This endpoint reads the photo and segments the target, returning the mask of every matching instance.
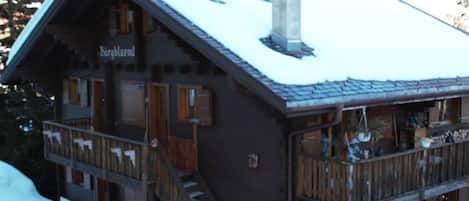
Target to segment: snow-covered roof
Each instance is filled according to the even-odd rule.
[[[31,180],[24,175],[18,170],[12,166],[0,160],[0,192],[1,200],[10,201],[51,201],[43,197],[37,192],[36,188]]]
[[[162,0],[191,21],[269,78],[281,84],[313,84],[326,81],[340,81],[348,78],[366,80],[417,80],[439,78],[447,78],[469,75],[469,36],[420,12],[413,8],[396,0],[352,0],[348,1],[332,0],[302,0],[302,38],[307,45],[315,49],[314,53],[316,57],[311,56],[299,59],[282,54],[272,50],[259,41],[260,38],[268,36],[271,30],[271,3],[261,0],[226,0],[224,5],[208,0],[194,0],[189,3],[185,0]]]
[[[230,69],[235,65],[237,69],[231,72],[244,72],[278,97],[286,109],[295,108],[320,107],[334,104],[368,102],[372,100],[386,100],[459,94],[469,91],[469,35],[450,26],[398,0],[352,0],[348,1],[330,0],[302,0],[302,36],[305,43],[314,49],[315,56],[305,57],[299,59],[276,52],[263,44],[260,39],[269,36],[271,29],[271,3],[263,0],[225,0],[224,4],[208,0],[193,0],[189,3],[185,0],[136,0],[136,2],[156,10],[153,15],[201,52],[215,50],[218,54],[207,53],[206,56],[217,64],[219,54],[231,62]],[[18,48],[11,52],[9,60],[24,46],[24,39],[20,38],[15,44]],[[60,0],[47,0],[41,9],[49,9],[47,3]],[[213,49],[208,49],[199,45],[200,41]],[[33,29],[37,29],[34,22],[27,25]],[[32,32],[27,27],[26,36]],[[189,30],[193,35],[185,34]],[[7,66],[7,72],[12,68]]]

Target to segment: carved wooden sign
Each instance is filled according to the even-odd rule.
[[[129,48],[125,48],[118,46],[120,45],[116,45],[111,47],[105,46],[99,46],[98,52],[98,56],[102,58],[111,59],[109,60],[114,60],[118,58],[131,58],[135,57],[135,46],[133,46]]]

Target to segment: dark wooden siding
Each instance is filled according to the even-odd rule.
[[[94,201],[95,199],[94,195],[94,191],[87,189],[84,188],[80,186],[68,183],[66,183],[65,186],[65,193],[64,197],[74,201]]]
[[[192,126],[187,123],[177,121],[177,93],[176,88],[177,84],[199,85],[210,89],[213,95],[213,126],[203,127],[198,128],[199,170],[213,192],[218,201],[258,201],[262,200],[277,201],[283,201],[287,198],[286,193],[287,189],[286,138],[285,127],[277,111],[241,87],[227,75],[181,40],[163,27],[159,27],[157,32],[145,35],[145,61],[146,69],[136,66],[137,61],[130,59],[103,60],[93,67],[85,68],[77,66],[66,68],[64,77],[73,76],[88,79],[105,79],[105,85],[107,93],[107,122],[118,135],[142,140],[144,129],[119,122],[121,95],[119,91],[120,82],[127,80],[150,81],[158,83],[168,83],[170,87],[170,135],[186,138],[192,137]],[[106,45],[119,44],[126,46],[132,44],[134,36],[107,38],[97,43]],[[257,154],[259,158],[259,167],[253,170],[248,167],[248,154]],[[70,116],[76,111],[64,107],[64,116]]]

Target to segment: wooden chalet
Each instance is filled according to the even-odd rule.
[[[469,199],[469,77],[438,78],[409,80],[384,80],[349,79],[305,84],[284,84],[271,79],[269,75],[211,35],[209,29],[194,22],[168,0],[46,0],[13,46],[5,69],[2,75],[2,82],[12,84],[23,81],[31,81],[43,93],[55,98],[55,119],[43,122],[44,158],[56,164],[59,196],[74,201],[249,201],[316,201],[439,200],[464,201]],[[265,46],[280,43],[279,55],[293,58],[310,56],[311,50],[289,40],[287,36],[273,34],[271,39],[256,41]],[[216,6],[228,6],[230,2],[196,0]],[[283,9],[281,3],[299,1],[293,0],[273,0],[274,8]],[[460,34],[456,29],[443,25],[439,29]],[[296,25],[288,25],[286,29],[294,29]]]

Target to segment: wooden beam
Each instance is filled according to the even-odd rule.
[[[114,72],[112,68],[113,65],[110,63],[106,63],[108,64],[104,64],[104,70],[105,74],[104,79],[104,95],[105,103],[104,101],[105,123],[105,132],[110,133],[115,133],[114,131],[115,113],[114,90],[116,90],[114,79]]]
[[[254,93],[282,113],[287,113],[286,103],[282,98],[275,94],[267,87],[254,78],[223,54],[205,41],[179,22],[168,13],[169,10],[164,9],[168,7],[159,1],[151,2],[144,0],[132,0],[147,10],[155,19],[159,19],[160,22],[167,27],[180,38],[184,39],[184,40],[205,57],[210,59],[213,63],[219,67],[225,72],[233,76],[233,78],[244,84]]]
[[[72,162],[69,158],[65,158],[56,154],[48,153],[46,158],[45,159],[60,165],[71,167],[78,170],[94,176],[103,178],[104,177],[102,169],[76,161]],[[108,172],[106,176],[106,180],[115,183],[125,186],[134,190],[142,190],[142,182],[132,178],[110,172]]]
[[[425,189],[423,199],[427,199],[443,194],[460,189],[464,188],[469,187],[469,177],[467,177],[460,180],[458,180],[440,185],[433,187]],[[396,197],[384,200],[382,201],[414,201],[419,199],[419,193],[418,191],[415,191]]]

